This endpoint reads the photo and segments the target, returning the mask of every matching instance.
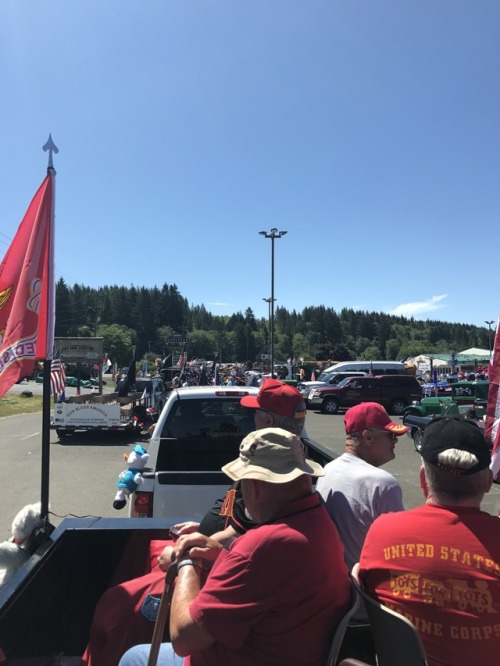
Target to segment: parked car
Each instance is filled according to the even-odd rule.
[[[407,368],[403,362],[389,361],[378,361],[367,360],[363,361],[342,361],[325,368],[325,372],[352,372],[350,371],[362,372],[376,376],[395,374],[407,374]]]
[[[405,414],[413,414],[419,416],[425,416],[440,415],[453,404],[461,406],[465,406],[465,411],[473,405],[478,417],[482,417],[485,413],[487,402],[489,386],[489,381],[480,381],[462,381],[451,384],[449,394],[430,397],[424,397],[419,401],[412,404],[405,409]]]
[[[402,416],[406,407],[415,401],[419,401],[421,397],[421,387],[418,381],[414,376],[406,375],[384,375],[376,377],[351,377],[344,380],[337,386],[331,386],[311,390],[308,397],[310,404],[328,414],[335,414],[341,409],[345,409],[363,402],[371,401],[380,403],[391,413]]]
[[[474,410],[471,411],[471,405],[460,405],[455,402],[450,402],[442,407],[441,412],[424,416],[413,412],[407,411],[403,416],[403,423],[409,427],[407,434],[413,441],[416,451],[420,454],[425,429],[427,425],[440,416],[453,416],[467,418],[475,422],[480,428],[484,429],[484,419]]]
[[[92,388],[94,384],[93,384],[91,380],[84,379],[80,378],[80,380],[73,376],[66,376],[65,381],[65,385],[69,387],[76,387],[80,386],[80,388]],[[36,383],[43,383],[43,373],[38,373],[35,379]],[[95,386],[98,386],[98,382],[96,382]]]
[[[92,387],[99,387],[99,380],[94,378],[91,378],[87,381],[89,381]],[[107,383],[103,378],[102,383],[103,386],[107,385]]]
[[[337,386],[342,381],[348,377],[359,376],[367,376],[367,373],[363,372],[350,371],[344,372],[335,372],[324,372],[320,374],[317,381],[305,381],[297,383],[297,387],[304,399],[305,403],[308,408],[311,406],[308,399],[309,393],[313,389],[331,386]]]
[[[80,386],[80,388],[92,388],[93,386],[92,381],[85,379],[80,379],[71,376],[67,376],[65,384],[69,387],[76,387]]]

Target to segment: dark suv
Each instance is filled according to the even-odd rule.
[[[420,384],[414,376],[406,375],[384,375],[373,377],[351,377],[344,380],[335,387],[326,387],[313,390],[309,395],[309,403],[312,408],[320,408],[324,413],[335,414],[341,409],[345,409],[363,402],[377,402],[383,405],[391,414],[402,415],[406,407],[414,401],[420,400],[422,393]]]

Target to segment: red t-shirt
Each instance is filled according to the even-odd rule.
[[[368,533],[362,550],[360,562],[360,578],[365,588],[383,603],[406,616],[417,628],[427,653],[430,666],[470,665],[492,666],[500,661],[500,519],[480,510],[428,504],[409,511],[383,515],[376,519]]]
[[[280,665],[321,666],[325,663],[333,629],[347,609],[349,597],[349,585],[347,571],[343,558],[343,549],[336,529],[315,493],[288,506],[286,514],[271,523],[258,526],[235,540],[230,550],[221,553],[200,593],[189,609],[192,618],[214,638],[215,642],[206,650],[192,654],[183,664],[193,666],[276,666]]]

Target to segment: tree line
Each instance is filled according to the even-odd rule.
[[[167,342],[172,334],[183,334],[189,337],[187,357],[211,359],[217,354],[222,361],[255,362],[270,350],[269,322],[267,318],[256,318],[251,307],[228,316],[213,315],[202,305],[190,305],[176,285],[165,284],[160,288],[109,286],[93,288],[78,284],[69,287],[61,277],[56,285],[56,337],[85,337],[98,336],[104,338],[104,351],[120,366],[130,363],[133,348],[137,359],[163,357],[172,351]],[[285,361],[289,358],[323,361],[332,360],[401,360],[420,354],[457,352],[472,347],[489,348],[488,328],[466,324],[417,319],[345,308],[338,312],[333,308],[321,305],[306,307],[300,312],[282,307],[276,307],[274,329],[274,355],[276,361]]]

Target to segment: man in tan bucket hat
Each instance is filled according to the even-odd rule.
[[[313,489],[313,477],[323,476],[323,467],[305,457],[301,438],[280,428],[265,428],[249,434],[241,443],[239,457],[221,468],[232,480],[240,483],[247,510],[259,525],[237,538],[228,549],[221,550],[203,586],[200,581],[203,560],[191,558],[183,545],[185,537],[180,537],[175,550],[178,566],[178,576],[171,607],[170,630],[171,643],[162,644],[158,665],[167,666],[178,663],[178,655],[185,657],[184,666],[235,664],[242,666],[276,663],[322,665],[326,662],[332,632],[347,609],[349,598],[349,582],[341,543],[336,529]],[[146,664],[149,646],[137,646],[126,652],[119,666]],[[203,545],[210,546],[210,537],[200,536],[200,548],[191,549],[191,555],[202,552]]]

